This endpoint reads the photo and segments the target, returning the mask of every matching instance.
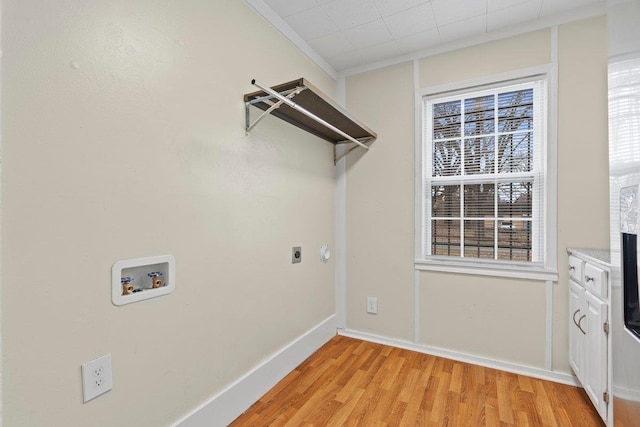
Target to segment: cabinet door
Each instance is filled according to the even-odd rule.
[[[591,399],[602,418],[606,421],[607,417],[607,403],[604,399],[604,393],[607,387],[607,350],[608,338],[604,328],[604,324],[607,320],[607,304],[589,292],[585,292],[585,298],[586,322],[583,322],[586,328],[584,355],[582,370],[583,378],[584,376],[583,385],[585,390]]]
[[[581,382],[584,382],[582,373],[583,369],[584,344],[585,338],[585,329],[586,319],[584,310],[585,290],[583,287],[572,280],[569,280],[569,362],[576,375]]]

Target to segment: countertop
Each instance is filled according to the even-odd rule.
[[[611,257],[609,249],[579,248],[568,248],[567,252],[588,260],[594,262],[601,264],[607,267],[611,267]]]

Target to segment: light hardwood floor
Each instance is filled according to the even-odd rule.
[[[236,427],[243,426],[435,426],[539,426],[575,427],[604,426],[582,389],[387,346],[362,341],[341,336],[336,336],[299,366],[230,425]]]

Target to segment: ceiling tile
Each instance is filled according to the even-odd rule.
[[[278,14],[282,17],[286,17],[317,6],[316,0],[298,0],[294,1],[286,0],[264,0],[266,4]]]
[[[462,21],[455,22],[450,24],[439,27],[439,31],[442,43],[445,43],[451,41],[458,40],[466,37],[483,35],[486,31],[486,16],[482,15]]]
[[[438,29],[434,28],[429,30],[396,40],[396,42],[400,50],[404,53],[410,53],[427,49],[436,45],[440,44],[440,37]]]
[[[544,0],[542,6],[540,14],[541,17],[562,13],[567,11],[571,9],[579,8],[598,3],[603,3],[605,0]]]
[[[337,32],[337,28],[320,7],[315,7],[284,18],[287,23],[305,40],[313,39]]]
[[[334,0],[321,6],[325,11],[331,20],[341,29],[347,29],[352,27],[379,19],[380,15],[373,0]]]
[[[430,3],[430,0],[374,0],[376,6],[381,16],[383,17],[395,14],[414,7],[420,5],[422,5]]]
[[[352,51],[344,53],[328,58],[327,61],[333,67],[337,70],[342,70],[365,64],[366,63],[360,54],[356,51]]]
[[[537,20],[542,0],[531,0],[524,3],[522,3],[515,6],[495,11],[487,14],[487,31],[492,31],[510,27],[522,23]]]
[[[440,26],[482,15],[486,14],[486,2],[477,0],[433,0],[432,5],[437,24]]]
[[[308,40],[308,44],[319,54],[324,57],[330,57],[354,50],[355,47],[351,44],[342,33],[338,32],[325,36],[310,40]]]
[[[402,54],[402,52],[398,47],[395,41],[391,41],[385,43],[360,49],[359,52],[362,56],[366,63],[378,62],[386,59],[396,57]]]
[[[531,0],[487,0],[487,12],[489,13],[519,5],[519,4],[526,3]]]
[[[361,48],[384,43],[393,39],[382,19],[378,19],[378,20],[357,26],[343,31],[343,33],[348,40],[357,48]]]
[[[384,18],[383,19],[394,38],[399,38],[422,32],[428,29],[435,27],[435,19],[430,4],[424,4]]]

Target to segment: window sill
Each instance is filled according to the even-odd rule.
[[[513,265],[500,264],[490,265],[485,262],[463,261],[455,261],[435,259],[429,260],[416,260],[414,264],[416,270],[425,271],[431,271],[455,273],[490,276],[542,281],[558,282],[558,274],[557,270],[550,269],[539,266]]]

